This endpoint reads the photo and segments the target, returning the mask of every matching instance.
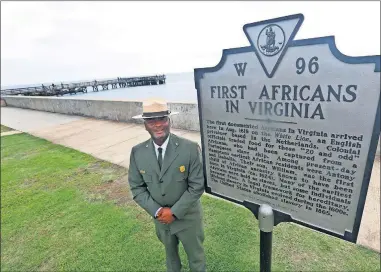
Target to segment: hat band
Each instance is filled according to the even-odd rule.
[[[167,115],[171,112],[168,110],[167,111],[153,112],[144,113],[143,112],[142,117],[150,117],[163,115]]]

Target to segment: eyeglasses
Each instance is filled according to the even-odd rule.
[[[145,122],[149,124],[159,123],[163,123],[168,121],[168,117],[166,116],[162,117],[158,117],[145,119]]]

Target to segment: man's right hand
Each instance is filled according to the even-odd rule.
[[[166,207],[164,207],[164,208],[160,210],[160,215],[158,215],[158,221],[162,223],[163,224],[171,224],[175,219],[175,218],[170,208]]]

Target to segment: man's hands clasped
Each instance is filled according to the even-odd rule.
[[[175,219],[175,218],[170,208],[166,207],[164,207],[158,212],[157,217],[158,221],[164,224],[168,224],[172,223]]]

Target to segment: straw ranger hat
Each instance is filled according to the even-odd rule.
[[[143,107],[143,113],[140,115],[134,116],[131,118],[136,119],[145,119],[161,117],[174,115],[179,113],[177,112],[172,112],[168,109],[168,105],[167,104],[164,100],[160,99],[152,99],[148,100],[144,100],[142,105]]]

